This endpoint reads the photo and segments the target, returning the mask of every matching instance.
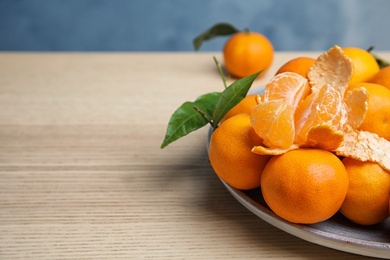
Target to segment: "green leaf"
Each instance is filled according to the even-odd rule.
[[[259,76],[262,71],[261,71],[254,74],[238,80],[234,82],[223,91],[218,100],[215,106],[212,117],[214,126],[218,126],[218,125],[221,120],[229,110],[239,103],[247,94],[249,90],[255,79]]]
[[[209,40],[218,36],[224,36],[233,34],[238,32],[240,31],[233,26],[227,23],[218,23],[202,33],[193,40],[193,43],[195,50],[199,50],[201,46],[204,41]]]
[[[194,102],[186,102],[181,105],[172,115],[169,121],[165,137],[161,145],[161,149],[165,147],[169,144],[186,135],[204,126],[208,123],[210,123],[207,118],[211,119],[214,109],[218,99],[221,94],[220,92],[213,92],[201,96],[197,98]],[[202,111],[205,114],[203,115],[196,110],[195,107]]]

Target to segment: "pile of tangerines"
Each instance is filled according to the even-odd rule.
[[[260,94],[249,94],[237,105],[227,113],[218,128],[212,133],[209,149],[209,158],[212,166],[218,176],[228,184],[240,190],[260,189],[267,204],[275,214],[293,223],[311,224],[327,220],[337,212],[341,212],[345,217],[358,224],[369,225],[380,223],[389,217],[390,199],[390,66],[380,69],[372,53],[359,48],[334,46],[316,58],[308,57],[297,57],[282,66]]]

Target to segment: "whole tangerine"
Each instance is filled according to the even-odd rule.
[[[358,224],[367,225],[371,225],[379,223],[386,219],[389,215],[389,204],[390,182],[390,173],[386,171],[377,164],[369,161],[364,162],[346,157],[342,161],[349,176],[349,185],[348,192],[341,208],[340,211],[345,217]]]
[[[301,149],[289,151],[281,155],[273,156],[269,161],[263,171],[261,178],[261,190],[264,198],[267,204],[276,215],[290,222],[305,224],[311,224],[327,220],[335,214],[340,208],[344,200],[348,190],[348,176],[345,168],[339,158],[332,153],[321,149],[315,149],[301,148]]]
[[[240,78],[248,76],[260,71],[268,69],[272,63],[274,55],[274,49],[272,44],[268,38],[262,34],[255,32],[243,31],[234,34],[226,43],[223,49],[224,64],[228,72],[235,77]]]
[[[353,74],[350,80],[349,85],[353,85],[360,82],[364,82],[370,80],[380,69],[378,64],[374,56],[369,52],[363,49],[355,47],[343,47],[342,49],[345,55],[346,55],[351,59],[353,67]]]
[[[260,180],[262,171],[270,157],[252,153],[251,150],[254,146],[262,143],[262,139],[254,132],[250,122],[250,116],[247,114],[238,114],[226,120],[212,133],[209,148],[209,160],[216,174],[224,181],[233,187],[244,190],[254,189],[260,186]]]

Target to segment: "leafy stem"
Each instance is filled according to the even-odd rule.
[[[214,123],[212,119],[208,117],[206,113],[202,111],[199,107],[196,106],[192,107],[206,120],[207,120],[207,121],[213,128],[217,128],[214,125]]]
[[[220,122],[229,110],[239,103],[247,94],[254,81],[261,72],[259,72],[250,76],[242,78],[232,83],[232,84],[225,88],[223,92],[213,92],[205,94],[199,97],[194,101],[188,101],[182,104],[172,115],[169,121],[164,139],[160,147],[163,148],[180,138],[210,123],[215,130],[217,128]]]
[[[225,89],[227,88],[227,84],[226,82],[227,80],[225,74],[223,72],[222,67],[214,55],[213,58],[217,67],[219,73],[223,82]]]

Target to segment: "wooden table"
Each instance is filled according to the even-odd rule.
[[[208,161],[206,150],[206,128],[190,134],[162,150],[160,148],[170,116],[175,109],[186,100],[193,100],[201,94],[224,89],[214,64],[213,55],[222,60],[220,53],[2,53],[0,55],[0,259],[227,259],[231,258],[244,259],[362,259],[366,258],[327,248],[301,240],[266,223],[247,210],[231,196],[214,173]],[[316,57],[319,53],[303,53],[281,52],[276,54],[272,68],[253,84],[253,88],[263,85],[275,72],[279,66],[290,58],[302,55]],[[385,53],[385,57],[390,58],[390,53]]]

